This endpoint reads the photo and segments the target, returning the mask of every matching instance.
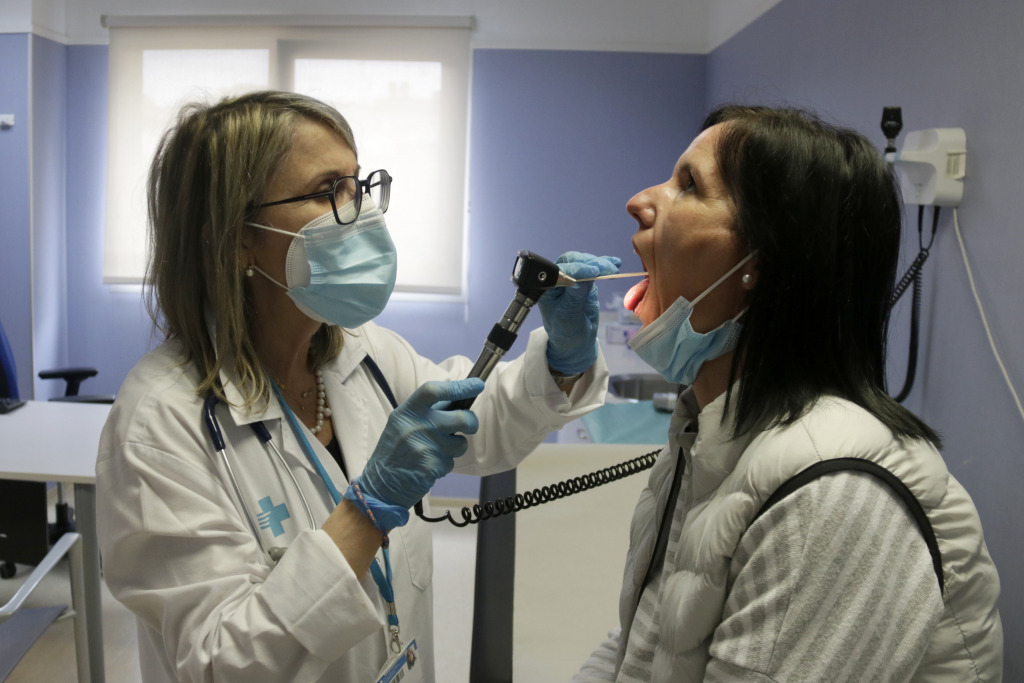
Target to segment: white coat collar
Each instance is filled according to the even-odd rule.
[[[285,417],[279,402],[272,397],[265,406],[255,406],[248,408],[244,407],[245,400],[236,377],[228,373],[227,369],[234,365],[231,358],[227,358],[221,366],[220,379],[232,418],[239,425],[244,425],[259,421],[279,420]],[[341,382],[359,367],[367,353],[365,339],[364,325],[353,330],[344,329],[344,345],[338,357],[324,369],[334,382]],[[216,322],[208,308],[204,314],[215,353],[217,348],[216,341]]]
[[[363,326],[352,330],[345,329],[343,347],[337,358],[324,367],[325,381],[329,386],[339,386],[354,372],[359,368],[368,352],[365,338],[366,334]],[[233,377],[229,377],[226,370],[221,369],[221,380],[230,405],[231,413],[237,424],[248,424],[255,421],[281,419],[285,417],[279,402],[272,397],[262,413],[257,405],[251,412],[243,407],[244,399],[238,382]],[[232,363],[225,363],[224,367],[230,367]]]

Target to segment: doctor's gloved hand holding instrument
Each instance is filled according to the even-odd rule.
[[[530,251],[520,250],[514,265],[511,280],[518,287],[515,296],[489,334],[482,350],[468,376],[486,380],[503,355],[511,348],[524,321],[530,310],[547,291],[557,287],[577,287],[578,280],[568,275],[568,271],[579,272],[581,279],[585,274],[589,281],[584,287],[587,295],[563,302],[561,306],[553,305],[545,316],[545,327],[548,316],[563,314],[575,318],[576,323],[585,322],[589,325],[589,320],[580,321],[579,310],[585,306],[592,306],[594,315],[600,315],[595,291],[592,302],[589,301],[589,290],[594,279],[600,279],[600,273],[609,272],[603,277],[616,277],[619,259],[615,257],[597,257],[577,252],[569,252],[560,258],[562,267]],[[571,322],[567,321],[559,327],[556,345],[564,353],[567,346],[579,344],[586,347],[587,343],[572,339],[574,332]],[[591,329],[584,328],[584,336],[592,336],[593,356],[580,374],[592,365],[596,357],[596,322]],[[473,398],[452,403],[451,409],[464,409],[472,406]],[[576,373],[562,373],[557,370],[553,377],[571,375]],[[549,363],[552,346],[548,345]]]
[[[547,357],[549,365],[556,377],[577,377],[590,368],[597,359],[598,351],[597,335],[600,311],[597,289],[593,282],[594,278],[617,274],[622,261],[617,257],[599,257],[571,250],[555,260],[561,272],[577,281],[570,286],[561,286],[546,290],[538,302],[544,326],[548,334]]]
[[[425,383],[390,414],[384,431],[362,473],[354,479],[344,497],[369,508],[375,526],[385,535],[393,528],[404,525],[408,520],[408,510],[428,493],[436,480],[452,471],[455,458],[463,455],[469,446],[463,434],[473,434],[480,427],[475,414],[468,410],[446,410],[449,401],[475,398],[484,389],[484,382],[477,377],[446,382],[434,381]]]

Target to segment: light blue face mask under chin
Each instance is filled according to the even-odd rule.
[[[357,327],[376,317],[384,308],[395,286],[397,271],[397,254],[382,213],[368,195],[363,197],[361,210],[356,222],[339,226],[332,211],[315,219],[295,233],[253,223],[248,225],[293,237],[286,259],[286,283],[280,283],[258,267],[253,268],[284,289],[300,310],[313,320],[349,328]],[[343,219],[354,214],[354,203],[339,209]]]
[[[735,348],[742,327],[738,321],[746,309],[707,333],[696,332],[692,327],[690,320],[695,305],[753,257],[749,254],[692,301],[680,297],[653,322],[638,332],[629,342],[629,346],[638,356],[661,374],[668,382],[684,385],[692,384],[704,362],[720,357]]]

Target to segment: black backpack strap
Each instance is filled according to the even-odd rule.
[[[931,524],[922,506],[907,486],[897,477],[888,470],[876,463],[858,458],[839,458],[819,462],[806,468],[783,483],[767,500],[750,523],[756,520],[775,504],[799,488],[821,476],[840,471],[853,471],[867,473],[883,481],[902,498],[923,536],[932,557],[932,562],[938,581],[940,593],[944,594],[944,580],[940,550]]]

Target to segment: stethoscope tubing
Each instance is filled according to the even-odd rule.
[[[226,445],[220,425],[215,413],[216,405],[221,402],[212,391],[203,402],[203,418],[212,441],[214,451],[220,458],[228,475],[237,502],[241,507],[251,532],[257,541],[263,553],[270,557],[276,562],[283,554],[284,549],[279,547],[267,548],[247,506],[226,453]],[[302,503],[310,530],[317,528],[307,500],[293,473],[271,438],[269,431],[261,420],[249,424],[251,428],[262,444],[273,452],[280,466],[288,475]]]

